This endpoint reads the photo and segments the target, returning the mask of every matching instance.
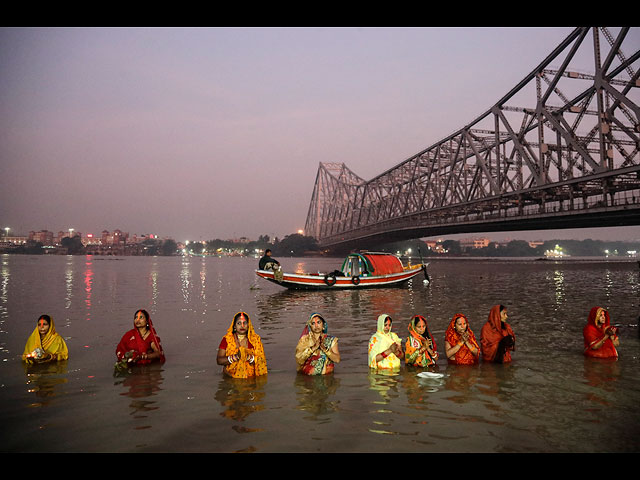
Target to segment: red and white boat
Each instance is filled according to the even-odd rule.
[[[429,280],[425,264],[421,263],[413,265],[404,266],[401,261],[396,255],[385,253],[363,252],[365,253],[351,253],[345,259],[340,270],[327,273],[286,273],[279,270],[255,270],[258,276],[286,288],[293,289],[346,289],[395,286],[405,282],[424,272],[425,278]]]

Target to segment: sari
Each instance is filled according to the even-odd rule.
[[[406,341],[405,348],[405,364],[421,367],[427,367],[435,364],[438,357],[436,344],[430,332],[426,319],[422,316],[418,315],[414,315],[411,319],[408,329],[410,334]],[[416,324],[421,320],[425,322],[426,330],[422,336],[416,330]],[[418,350],[429,345],[433,352],[433,356],[426,350],[421,354]]]
[[[134,323],[134,328],[124,334],[116,348],[116,354],[118,361],[122,361],[126,358],[128,353],[131,357],[133,362],[137,364],[144,365],[152,363],[155,359],[145,359],[139,358],[145,353],[154,353],[151,344],[154,342],[160,353],[159,361],[164,364],[165,358],[162,346],[159,338],[152,323],[151,318],[147,315],[147,327],[149,331],[149,335],[144,340]]]
[[[589,314],[587,324],[583,329],[584,345],[584,355],[589,357],[600,358],[617,358],[618,354],[617,350],[610,336],[606,339],[601,347],[593,350],[592,346],[600,341],[605,335],[606,330],[610,327],[610,317],[609,312],[601,307],[596,307],[592,308]],[[596,320],[602,310],[605,314],[605,322],[603,326],[599,328],[596,324]]]
[[[399,338],[394,332],[384,333],[384,323],[387,318],[391,319],[388,314],[383,314],[378,317],[377,324],[377,331],[370,339],[368,349],[368,363],[370,368],[379,369],[399,369],[401,365],[401,361],[393,352],[381,361],[376,361],[376,356],[389,348],[394,343],[402,343]]]
[[[321,338],[321,343],[329,352],[338,340],[337,337],[327,335],[328,328],[327,323],[318,313],[312,313],[303,330],[296,347],[295,355],[297,366],[297,371],[306,375],[320,375],[329,374],[334,371],[334,362],[329,359],[327,355],[320,349],[312,350],[319,337]],[[311,320],[317,316],[323,320],[323,331],[318,335],[311,331]]]
[[[234,378],[248,378],[263,375],[267,373],[267,365],[263,345],[260,336],[255,333],[250,317],[247,313],[242,312],[247,319],[248,325],[247,339],[248,345],[246,348],[241,346],[234,331],[235,321],[236,314],[220,344],[219,348],[226,351],[227,356],[238,355],[240,358],[236,361],[223,367],[223,372],[228,375]]]
[[[62,361],[68,359],[68,348],[63,338],[57,333],[53,318],[49,317],[49,330],[42,339],[37,326],[27,340],[24,351],[22,356],[22,360],[28,363],[32,363],[34,359],[39,357],[40,350],[47,354],[55,356],[52,360]]]
[[[509,324],[501,321],[500,314],[500,305],[496,305],[491,308],[487,321],[481,331],[481,347],[483,359],[485,361],[500,363],[507,363],[512,361],[510,350],[515,350],[515,335]],[[503,352],[499,350],[501,346],[505,345],[505,337],[512,336],[513,343],[502,348]]]
[[[469,335],[470,339],[470,343],[476,347],[477,353],[474,355],[466,344],[463,344],[459,350],[455,353],[454,358],[447,359],[449,364],[468,365],[474,365],[478,363],[480,352],[480,348],[476,340],[475,336],[470,327],[468,320],[465,315],[458,313],[453,316],[453,317],[445,333],[445,340],[450,346],[454,346],[458,344],[462,341],[462,337],[456,330],[456,320],[461,317],[464,318],[467,323],[467,327],[466,331]]]

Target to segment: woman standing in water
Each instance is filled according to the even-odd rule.
[[[480,348],[477,342],[474,334],[470,327],[466,316],[461,313],[457,313],[453,317],[445,333],[445,353],[450,364],[467,365],[473,365],[478,363]]]
[[[491,308],[488,319],[481,331],[481,345],[483,360],[496,363],[507,363],[512,361],[511,355],[511,351],[515,350],[515,335],[511,327],[507,322],[507,308],[502,305],[496,305]]]
[[[27,340],[22,358],[26,363],[43,363],[53,361],[60,361],[68,359],[68,349],[64,340],[56,331],[53,319],[48,315],[41,315],[38,320],[37,326]]]
[[[370,338],[368,350],[368,359],[369,367],[375,369],[380,369],[395,370],[400,368],[403,354],[401,345],[401,341],[397,335],[391,331],[392,325],[392,318],[387,314],[383,314],[378,317],[376,333]]]
[[[217,354],[217,364],[222,365],[224,374],[234,378],[250,378],[268,374],[267,363],[261,338],[254,330],[250,317],[246,312],[238,312],[234,317],[225,335],[222,339]]]
[[[435,365],[438,357],[437,348],[432,336],[429,330],[426,319],[420,315],[414,315],[411,319],[408,329],[410,334],[406,341],[405,348],[405,363],[412,366],[425,367]]]
[[[148,364],[158,360],[163,363],[165,359],[159,336],[157,336],[149,315],[146,310],[140,309],[134,314],[134,328],[125,333],[122,338],[116,349],[117,358],[119,362],[125,362],[129,364]]]
[[[611,326],[609,312],[603,308],[597,306],[592,308],[588,317],[587,325],[583,328],[584,344],[584,354],[589,357],[604,358],[618,358],[618,353],[616,347],[620,346],[616,328]]]

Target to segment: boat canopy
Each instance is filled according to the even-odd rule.
[[[361,264],[366,266],[367,273],[378,276],[404,272],[404,269],[402,263],[398,257],[389,253],[377,253],[367,252],[365,253],[353,253],[349,254],[343,263],[342,267],[342,271],[346,272],[350,270],[349,267],[350,260],[359,259]]]

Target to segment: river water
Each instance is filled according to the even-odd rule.
[[[431,284],[419,277],[403,287],[354,291],[288,291],[255,276],[256,258],[39,256],[0,255],[0,452],[636,452],[640,450],[640,346],[638,331],[640,270],[636,261],[574,260],[559,262],[528,259],[430,259]],[[367,368],[367,344],[381,312],[394,317],[394,330],[405,339],[410,316],[424,314],[438,345],[440,378],[422,378],[404,367],[397,375],[375,374]],[[464,312],[478,338],[492,304],[505,304],[518,342],[512,365],[447,366],[444,353],[444,332],[454,313]],[[215,358],[219,342],[238,310],[247,310],[264,344],[270,373],[257,381],[224,379]],[[342,359],[332,376],[309,378],[296,374],[293,351],[310,312],[321,312],[328,321],[329,333],[338,337]],[[139,369],[125,376],[114,376],[115,348],[123,333],[132,327],[134,311],[143,307],[150,312],[167,356],[167,363]],[[19,356],[41,313],[51,314],[70,351],[70,360],[59,365],[25,369]],[[591,306],[605,306],[622,332],[618,362],[585,359],[582,353],[582,329]],[[285,271],[331,271],[340,266],[342,259],[280,258]]]

